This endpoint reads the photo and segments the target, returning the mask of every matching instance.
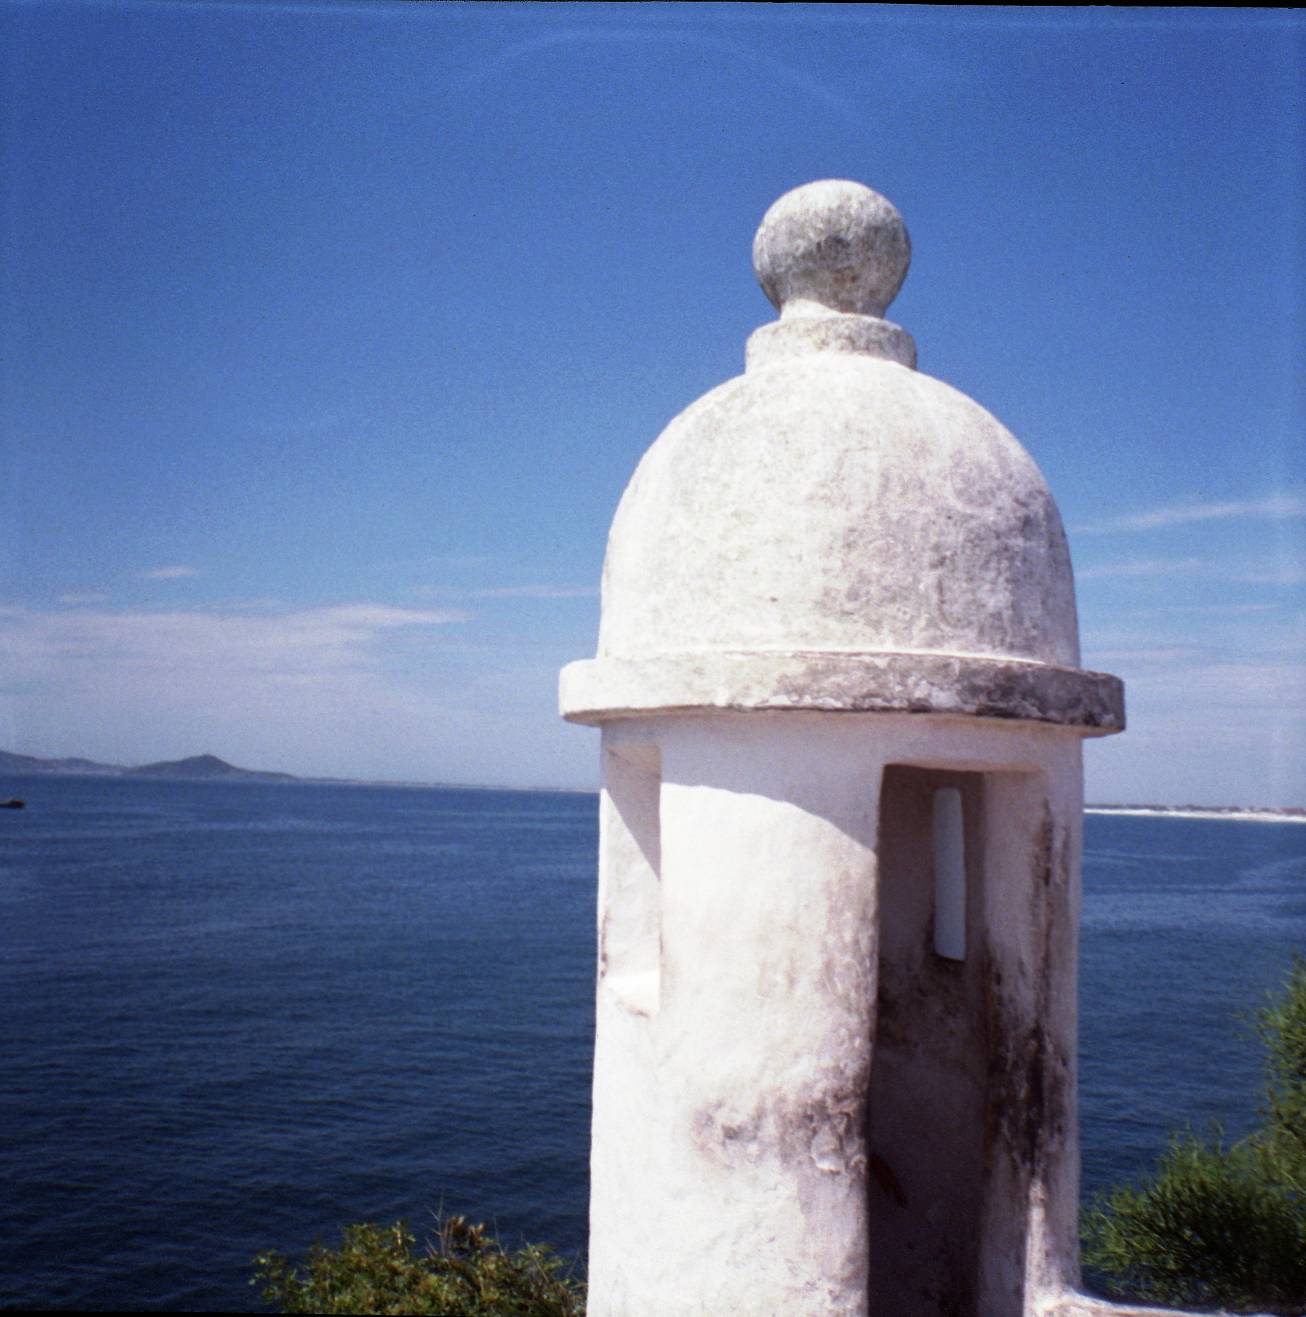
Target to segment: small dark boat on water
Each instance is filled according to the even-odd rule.
[[[20,809],[25,808],[25,801],[18,798],[11,798],[0,803],[0,808],[11,809]]]

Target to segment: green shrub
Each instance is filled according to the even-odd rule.
[[[483,1227],[455,1216],[441,1220],[437,1236],[418,1253],[415,1238],[402,1221],[386,1228],[366,1223],[345,1228],[342,1245],[334,1250],[315,1244],[301,1267],[275,1252],[258,1256],[254,1284],[261,1284],[263,1298],[280,1312],[331,1314],[437,1314],[441,1317],[584,1317],[584,1289],[564,1273],[562,1262],[545,1246],[528,1246],[510,1253]]]
[[[1119,1296],[1170,1304],[1224,1307],[1232,1311],[1306,1315],[1306,961],[1295,961],[1282,994],[1256,1015],[1255,1028],[1266,1050],[1266,1101],[1260,1112],[1262,1123],[1250,1136],[1226,1149],[1218,1137],[1206,1142],[1189,1135],[1174,1137],[1153,1178],[1140,1187],[1118,1187],[1090,1213],[1085,1223],[1085,1262],[1109,1278],[1109,1287]]]

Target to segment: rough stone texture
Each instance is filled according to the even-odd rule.
[[[560,700],[564,715],[573,721],[600,724],[611,719],[658,711],[662,713],[723,710],[827,710],[833,712],[907,712],[974,716],[1052,723],[1078,728],[1086,735],[1106,735],[1124,728],[1123,686],[1114,676],[1024,661],[925,653],[840,653],[822,652],[742,653],[710,652],[660,655],[642,660],[611,658],[575,662],[562,671]]]
[[[832,313],[824,316],[778,321],[760,327],[750,335],[746,349],[746,370],[751,371],[788,359],[816,353],[847,353],[880,358],[914,369],[916,365],[916,348],[912,336],[899,326],[886,320],[858,315]]]
[[[1058,512],[1037,468],[1017,442],[984,410],[944,384],[882,359],[842,352],[805,354],[764,367],[715,389],[673,422],[639,465],[614,519],[604,571],[599,657],[646,658],[654,654],[722,650],[931,652],[1021,659],[1074,668],[1079,660],[1071,563]]]
[[[764,292],[785,318],[836,311],[878,318],[893,300],[905,279],[911,256],[910,240],[901,215],[889,200],[861,184],[845,180],[825,180],[793,189],[775,202],[763,218],[753,244],[754,271]]]
[[[589,1304],[594,1317],[766,1317],[1017,1316],[1044,1286],[1061,1294],[1073,1279],[1077,1168],[1073,1131],[1075,969],[1073,911],[1078,899],[1080,738],[1054,727],[981,719],[759,712],[620,720],[604,726],[599,976],[594,1101]],[[922,822],[886,784],[906,772],[927,786],[971,776],[967,963],[937,966],[928,947],[928,910],[918,899]],[[899,1138],[909,1116],[949,1111],[948,1088],[974,1122],[967,1132]],[[935,1237],[948,1227],[977,1242],[955,1258]],[[910,1270],[891,1254],[905,1237],[920,1243]],[[936,983],[955,974],[964,1010]]]
[[[1123,689],[1114,677],[1080,670],[1072,573],[1059,513],[1032,459],[991,415],[949,386],[915,372],[911,335],[881,317],[906,274],[910,245],[896,209],[861,185],[833,181],[796,189],[767,212],[754,247],[758,277],[782,315],[750,338],[747,371],[689,407],[648,451],[625,494],[608,542],[598,657],[563,670],[563,714],[603,728],[589,1306],[591,1317],[1024,1317],[1118,1312],[1078,1298],[1075,978],[1082,811],[1081,740],[1123,728]],[[966,961],[942,960],[932,950],[931,792],[945,787],[964,794]]]
[[[901,218],[889,203],[861,185],[831,181],[796,190],[780,200],[764,220],[754,247],[759,278],[783,314],[751,336],[748,372],[710,392],[675,419],[643,458],[616,513],[605,563],[598,668],[568,675],[563,714],[590,722],[640,709],[804,707],[932,711],[1061,722],[1101,733],[1123,728],[1123,695],[1115,680],[1088,673],[1075,683],[1079,652],[1071,564],[1059,513],[1038,469],[1019,443],[986,411],[952,388],[912,369],[916,353],[909,333],[879,317],[905,276],[910,248]],[[764,692],[764,662],[726,659],[740,655],[770,654],[777,688]],[[609,661],[646,664],[643,698],[626,695],[636,670]],[[1015,668],[1017,663],[1047,665],[1043,677]],[[842,670],[856,661],[866,668],[861,681]],[[839,672],[815,664],[814,655],[829,655]],[[707,694],[700,679],[705,664],[714,674]]]

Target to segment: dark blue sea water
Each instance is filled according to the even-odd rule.
[[[95,778],[0,778],[0,797],[24,796],[30,808],[0,815],[0,1305],[46,1308],[257,1309],[249,1260],[268,1246],[296,1252],[350,1221],[407,1218],[420,1228],[437,1207],[495,1221],[506,1238],[550,1241],[568,1254],[584,1249],[597,801],[590,795],[308,785],[217,785]],[[1236,1020],[1280,982],[1293,952],[1306,950],[1306,826],[1092,816],[1088,817],[1081,1018],[1085,1191],[1146,1170],[1176,1124],[1222,1120],[1232,1135],[1248,1128],[1258,1093],[1257,1051]]]

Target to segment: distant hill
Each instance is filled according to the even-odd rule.
[[[126,770],[130,775],[193,780],[234,780],[291,781],[295,780],[293,775],[281,773],[243,769],[210,754],[204,754],[175,761],[165,761],[139,766]]]
[[[111,765],[79,758],[48,759],[0,751],[0,773],[19,775],[92,775],[137,776],[186,780],[226,780],[297,781],[291,774],[251,770],[238,767],[208,753],[175,761],[165,761],[136,766]]]
[[[103,764],[80,758],[47,759],[4,751],[0,751],[0,772],[15,774],[87,774],[118,775],[126,771],[120,766]]]

